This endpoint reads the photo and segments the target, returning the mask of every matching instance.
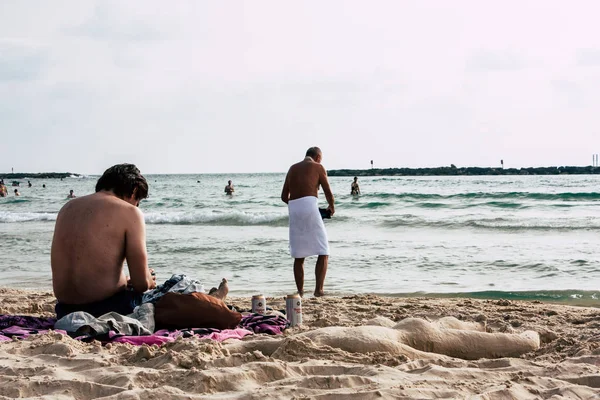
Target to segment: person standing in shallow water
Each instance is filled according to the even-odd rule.
[[[0,180],[0,197],[7,197],[8,195],[8,190],[6,186],[5,185],[3,180]]]
[[[228,183],[229,184],[225,187],[224,192],[228,195],[232,195],[235,190],[231,180],[229,180]]]
[[[290,251],[294,261],[294,276],[299,295],[304,294],[304,261],[305,257],[317,255],[318,257],[315,268],[316,284],[314,295],[318,297],[324,295],[324,284],[328,263],[329,249],[328,240],[323,221],[318,206],[318,192],[320,185],[323,189],[328,203],[328,209],[332,216],[335,212],[333,195],[328,180],[326,170],[320,163],[322,159],[322,151],[317,147],[312,147],[307,150],[304,160],[291,166],[286,177],[281,196],[282,201],[288,204],[289,216],[289,229]]]
[[[355,177],[354,176],[354,180],[352,184],[351,185],[351,195],[355,196],[360,195],[360,189],[357,180],[359,178]]]
[[[14,195],[16,196],[20,196],[20,194],[18,190],[19,189],[14,189]]]
[[[69,195],[67,197],[68,199],[72,199],[78,197],[74,194],[74,190],[71,189]]]

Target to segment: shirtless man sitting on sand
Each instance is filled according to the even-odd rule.
[[[304,290],[304,260],[306,256],[318,255],[315,269],[316,283],[314,294],[317,298],[324,295],[324,283],[327,269],[329,250],[327,237],[317,204],[319,187],[322,186],[328,203],[328,208],[330,215],[334,215],[334,197],[330,188],[325,167],[321,165],[322,153],[318,147],[312,147],[307,150],[304,160],[291,166],[287,174],[280,199],[288,205],[290,216],[290,246],[291,254],[294,259],[294,275],[298,292],[302,297]]]
[[[76,311],[84,311],[97,317],[112,311],[125,315],[130,314],[136,306],[141,304],[143,292],[156,287],[154,271],[148,268],[144,215],[138,208],[140,201],[148,196],[148,184],[136,166],[131,164],[120,164],[107,169],[96,184],[96,193],[74,199],[63,206],[57,217],[51,251],[52,276],[54,293],[58,301],[55,310],[59,318]],[[126,259],[131,278],[126,277],[122,266]]]

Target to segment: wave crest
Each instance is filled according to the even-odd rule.
[[[458,199],[528,199],[537,200],[562,201],[591,201],[600,200],[600,192],[574,192],[552,193],[526,192],[496,192],[492,193],[486,192],[470,192],[468,193],[462,193],[445,195],[441,194],[425,193],[376,193],[364,194],[361,196],[370,198],[385,199],[414,200],[425,200]]]
[[[401,216],[380,222],[380,226],[387,228],[409,227],[428,228],[451,229],[457,229],[466,228],[505,231],[561,231],[584,230],[596,230],[600,229],[600,221],[596,220],[566,220],[515,219],[498,217],[496,218],[468,219],[449,221],[451,220],[430,220],[409,214],[406,214]]]
[[[199,225],[214,225],[237,226],[252,226],[256,225],[273,226],[287,226],[288,222],[288,217],[287,213],[252,213],[240,211],[222,212],[197,212],[165,213],[149,213],[145,214],[145,221],[149,224]]]
[[[0,212],[0,223],[17,223],[22,222],[45,221],[55,221],[58,213],[32,212],[22,212],[18,213],[8,212]]]

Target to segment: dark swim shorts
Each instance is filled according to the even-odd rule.
[[[84,304],[68,304],[57,302],[55,309],[58,320],[68,314],[79,311],[85,312],[97,317],[112,311],[122,315],[127,315],[133,312],[134,308],[142,304],[142,295],[130,290],[124,290],[106,299],[97,302]]]

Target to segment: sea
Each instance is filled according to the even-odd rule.
[[[370,294],[393,296],[453,296],[518,299],[600,304],[600,175],[554,176],[360,177],[359,182],[362,195],[350,196],[351,177],[329,177],[336,200],[336,212],[331,220],[325,220],[331,251],[325,287],[327,294],[339,296]],[[148,175],[149,197],[139,205],[146,219],[149,266],[156,270],[159,281],[168,279],[173,273],[184,273],[203,282],[208,288],[216,286],[223,277],[228,279],[232,296],[245,296],[260,293],[270,296],[279,296],[295,292],[291,257],[289,252],[287,206],[279,199],[285,174],[214,174]],[[33,289],[51,289],[50,251],[55,219],[71,188],[79,197],[93,192],[98,176],[73,177],[63,179],[20,179],[20,197],[12,196],[13,188],[8,181],[9,198],[0,198],[0,286]],[[314,258],[305,262],[306,290],[309,294],[314,288]],[[224,187],[231,178],[236,190],[233,196],[224,195]],[[326,206],[324,195],[320,193],[320,205]]]

